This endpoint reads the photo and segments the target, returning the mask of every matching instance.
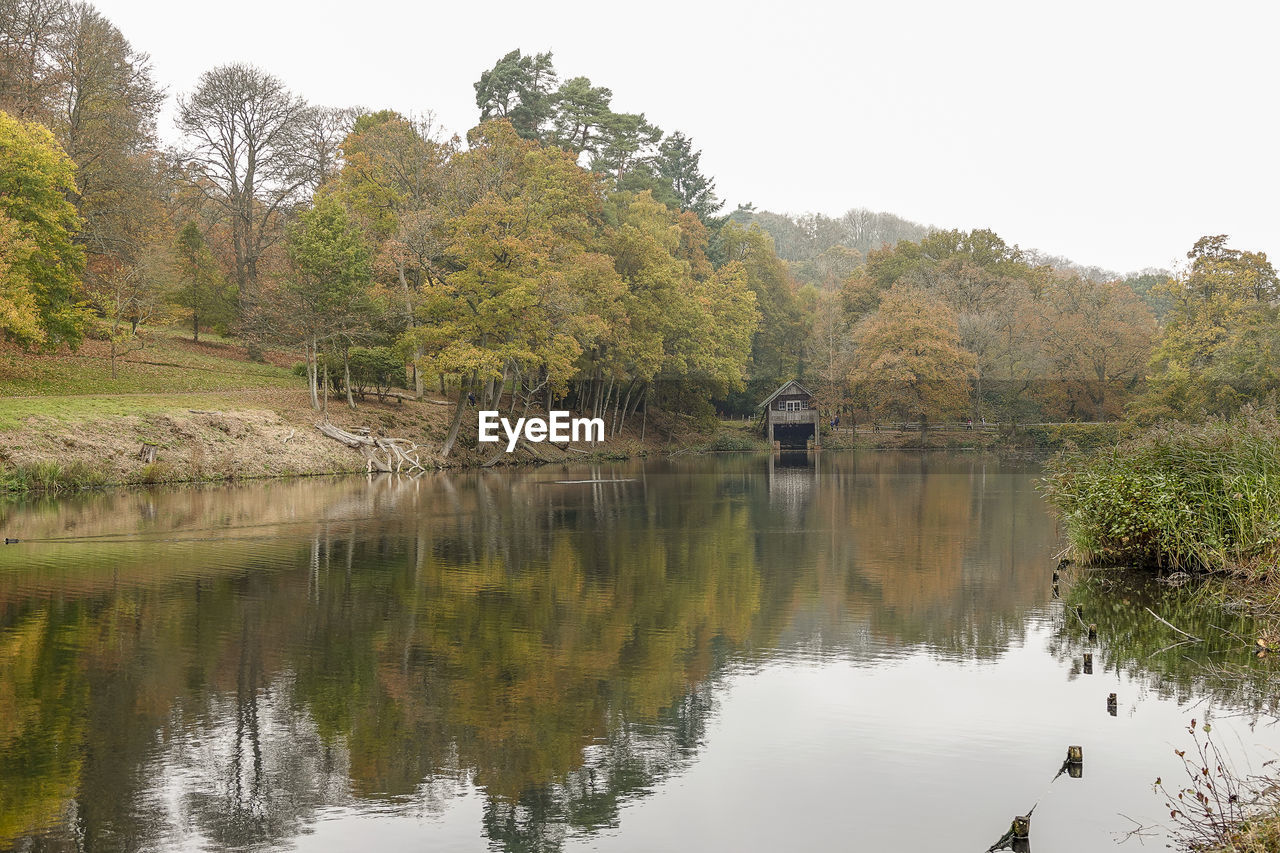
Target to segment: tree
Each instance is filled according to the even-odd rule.
[[[1124,399],[1145,376],[1155,334],[1155,323],[1149,308],[1122,282],[1097,283],[1070,275],[1050,292],[1051,318],[1041,325],[1048,367],[1044,392],[1060,399],[1058,417],[1089,417],[1100,421],[1119,416]]]
[[[348,352],[355,333],[363,323],[362,310],[370,275],[368,251],[358,237],[341,202],[332,194],[320,193],[311,209],[304,212],[290,232],[288,249],[294,272],[288,288],[294,299],[297,320],[305,330],[310,390],[313,408],[322,408],[317,395],[319,345],[336,342],[342,352],[348,403],[353,409]]]
[[[595,176],[577,166],[569,153],[521,138],[509,122],[494,120],[472,131],[470,150],[452,160],[447,235],[442,264],[448,273],[428,286],[414,341],[424,349],[426,362],[438,372],[464,377],[457,409],[442,452],[448,455],[456,439],[467,391],[475,389],[483,407],[493,408],[513,370],[526,374],[557,367],[549,379],[552,386],[568,381],[560,371],[572,365],[583,344],[570,335],[548,333],[564,294],[552,300],[547,288],[568,289],[581,304],[591,304],[579,288],[609,289],[608,273],[586,249],[592,238],[600,206],[599,187]]]
[[[715,193],[715,181],[700,172],[701,152],[694,150],[692,140],[683,133],[676,131],[667,136],[660,144],[656,168],[657,174],[670,185],[682,209],[691,210],[706,222],[724,206]]]
[[[224,281],[221,271],[195,221],[188,221],[178,234],[174,247],[176,285],[171,295],[172,302],[190,312],[193,341],[198,342],[201,323],[206,326],[223,325],[229,322],[234,314],[234,293]]]
[[[565,81],[555,93],[554,100],[553,129],[551,139],[557,145],[577,155],[596,150],[596,137],[611,115],[610,104],[613,92],[605,87],[595,87],[587,77],[578,76]]]
[[[80,275],[84,267],[84,253],[72,240],[82,221],[68,198],[75,194],[74,165],[47,129],[37,124],[24,123],[0,111],[0,237],[11,249],[0,292],[5,295],[5,334],[27,345],[55,346],[63,342],[76,346],[82,338],[87,313],[75,298]]]
[[[1134,405],[1133,414],[1142,421],[1210,414],[1226,414],[1278,387],[1260,378],[1271,375],[1267,338],[1280,333],[1280,323],[1274,303],[1278,285],[1277,274],[1264,253],[1241,251],[1227,247],[1227,235],[1202,236],[1188,253],[1189,266],[1151,291],[1170,300],[1164,332],[1151,359],[1147,391]]]
[[[178,98],[178,125],[193,145],[189,156],[195,188],[229,224],[240,310],[252,358],[262,358],[257,312],[259,292],[259,263],[264,251],[283,235],[283,219],[314,179],[308,129],[312,121],[311,107],[289,91],[279,79],[251,65],[229,64],[202,74],[193,93]]]
[[[50,128],[76,167],[76,189],[69,196],[82,220],[74,239],[86,252],[82,285],[90,303],[118,329],[121,318],[112,313],[123,307],[128,313],[131,331],[141,306],[158,304],[161,292],[141,293],[137,288],[157,284],[150,274],[164,242],[167,216],[163,202],[168,165],[154,150],[155,119],[164,95],[153,79],[149,57],[133,49],[118,29],[87,3],[45,2],[41,0],[10,0],[0,11],[0,31],[4,31],[0,62],[16,74],[15,86],[0,97]]]
[[[120,266],[131,266],[152,238],[163,215],[158,201],[163,193],[160,183],[165,164],[152,154],[155,143],[155,120],[163,100],[163,91],[153,80],[149,56],[135,51],[117,28],[88,4],[78,3],[69,8],[54,56],[59,99],[46,120],[77,167],[77,193],[73,199],[85,224],[78,238],[89,254],[89,274],[118,275]]]
[[[844,401],[847,394],[852,352],[852,340],[850,324],[841,310],[838,294],[822,292],[817,299],[810,333],[806,348],[806,363],[820,407],[827,410],[833,410]]]
[[[550,52],[523,56],[519,49],[512,51],[499,60],[492,69],[485,71],[474,85],[477,106],[481,111],[480,118],[482,122],[492,119],[507,119],[521,137],[528,139],[541,139],[545,125],[551,118],[554,108],[554,92],[557,79]]]
[[[67,0],[3,0],[0,4],[0,108],[22,121],[45,120],[57,99],[56,53],[65,32],[65,26],[71,7]]]
[[[36,250],[35,243],[21,234],[17,222],[0,214],[0,334],[27,347],[43,342],[45,337],[41,322],[39,308],[29,282],[21,271],[28,266]]]
[[[967,406],[969,378],[974,374],[974,357],[962,348],[954,313],[924,291],[899,283],[883,295],[878,311],[858,324],[853,333],[854,350],[848,379],[855,395],[877,417],[896,415],[905,419],[916,418],[923,423],[960,414]]]
[[[376,269],[390,271],[391,287],[400,291],[392,303],[402,306],[400,328],[405,334],[404,344],[414,366],[415,393],[421,398],[424,390],[423,376],[417,362],[422,358],[421,342],[414,333],[423,286],[443,276],[442,257],[447,244],[446,167],[457,148],[457,139],[442,142],[429,119],[415,121],[390,112],[362,115],[343,144],[344,163],[340,176],[340,190],[377,248]]]
[[[775,254],[771,238],[761,229],[755,226],[745,227],[729,221],[721,230],[720,237],[726,261],[740,263],[745,274],[747,286],[754,294],[761,319],[753,340],[749,371],[756,390],[775,387],[787,378],[791,378],[801,373],[805,339],[804,320],[797,304],[794,285],[783,262]]]

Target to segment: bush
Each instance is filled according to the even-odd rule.
[[[387,347],[352,347],[348,356],[353,391],[363,397],[371,391],[376,394],[380,400],[393,387],[405,387],[405,368],[403,360]]]
[[[757,451],[767,449],[764,441],[741,432],[731,432],[723,431],[717,434],[706,450],[712,452],[726,452]]]
[[[1052,461],[1042,488],[1050,503],[1059,511],[1073,552],[1083,562],[1204,569],[1267,570],[1273,566],[1280,535],[1280,424],[1274,411],[1247,410],[1232,419],[1215,419],[1201,425],[1171,424],[1154,428],[1113,447],[1091,453],[1068,451]]]
[[[1115,423],[1094,423],[1039,425],[1020,427],[1019,431],[1022,445],[1029,445],[1038,451],[1058,451],[1072,449],[1091,451],[1115,445],[1121,440],[1123,424]]]

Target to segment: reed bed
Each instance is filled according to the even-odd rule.
[[[1271,406],[1249,409],[1232,418],[1216,418],[1200,424],[1171,423],[1155,427],[1113,447],[1089,453],[1067,452],[1052,460],[1041,489],[1061,516],[1072,555],[1082,563],[1230,572],[1254,579],[1273,574],[1280,545],[1280,420]]]

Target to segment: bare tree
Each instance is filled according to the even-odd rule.
[[[67,0],[0,0],[0,108],[23,120],[40,120],[46,116],[57,96],[58,88],[56,54],[66,33],[67,18],[71,8]]]
[[[342,165],[342,144],[351,132],[356,120],[364,111],[357,107],[316,107],[311,109],[302,129],[304,141],[301,153],[304,159],[304,166],[309,172],[309,187],[313,191],[337,175]]]
[[[261,358],[261,331],[258,327],[259,263],[264,251],[283,236],[283,218],[315,182],[315,157],[311,144],[314,110],[301,98],[289,91],[279,79],[249,64],[229,64],[204,72],[193,92],[178,99],[178,126],[192,143],[189,156],[197,188],[229,222],[234,258],[234,276],[239,288],[241,320],[251,358]]]

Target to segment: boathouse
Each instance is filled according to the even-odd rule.
[[[757,406],[764,409],[766,434],[771,447],[786,449],[804,449],[811,440],[815,449],[820,447],[819,414],[814,396],[797,381],[791,380],[785,383]]]

